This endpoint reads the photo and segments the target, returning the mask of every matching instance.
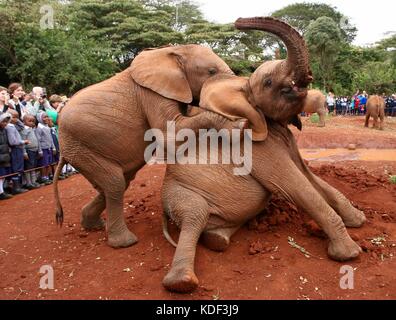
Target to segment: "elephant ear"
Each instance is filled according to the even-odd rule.
[[[200,107],[220,114],[233,121],[244,118],[249,121],[249,126],[253,132],[253,141],[263,141],[267,138],[268,134],[267,124],[265,119],[249,102],[245,90],[248,80],[248,78],[239,77],[227,75],[220,75],[207,80],[202,89],[200,100]]]
[[[167,48],[153,49],[149,49],[144,51],[137,56],[132,63],[130,69],[132,77],[136,83],[143,87],[150,89],[164,97],[187,104],[192,102],[193,98],[191,89],[183,68],[182,60],[182,56],[176,53],[176,47],[165,47]]]

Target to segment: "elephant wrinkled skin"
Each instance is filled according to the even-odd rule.
[[[360,227],[365,221],[364,214],[353,207],[349,201],[339,192],[311,172],[302,159],[293,135],[286,125],[294,118],[294,125],[301,126],[296,116],[301,112],[307,93],[307,86],[311,80],[307,57],[307,50],[304,41],[299,41],[297,50],[290,50],[291,44],[287,39],[299,39],[299,33],[278,20],[267,18],[239,19],[239,26],[253,26],[260,30],[269,31],[278,30],[277,34],[285,43],[288,49],[288,60],[262,64],[249,79],[232,76],[221,76],[212,78],[205,83],[201,95],[201,105],[220,111],[225,115],[232,114],[240,115],[242,109],[251,108],[245,114],[254,117],[256,113],[265,115],[259,120],[264,124],[263,140],[253,143],[252,171],[250,175],[241,177],[233,174],[234,165],[168,165],[162,195],[165,214],[175,221],[181,230],[171,269],[162,282],[168,290],[179,292],[190,292],[198,286],[198,280],[194,271],[194,262],[197,243],[200,237],[208,248],[219,251],[225,250],[229,246],[231,236],[247,221],[261,212],[266,206],[272,194],[277,194],[294,203],[317,222],[328,236],[330,241],[328,253],[331,258],[342,261],[358,256],[361,249],[349,236],[345,226]],[[231,104],[228,111],[222,97]],[[272,105],[268,105],[268,101],[272,101]]]
[[[71,163],[98,191],[97,196],[82,209],[82,226],[88,230],[105,228],[104,222],[101,218],[101,214],[106,208],[108,213],[106,225],[109,245],[116,248],[129,246],[137,242],[136,236],[128,230],[123,217],[123,195],[138,170],[145,165],[144,152],[149,142],[144,141],[145,132],[151,128],[157,128],[165,132],[167,121],[176,121],[176,131],[187,127],[196,131],[203,128],[232,129],[235,124],[221,116],[211,112],[202,112],[193,117],[185,117],[180,113],[183,106],[199,99],[202,86],[205,81],[216,74],[233,74],[228,65],[209,49],[198,45],[186,45],[147,50],[138,55],[129,68],[107,80],[84,89],[77,93],[63,110],[60,116],[59,136],[61,153],[61,160],[56,173],[54,183],[57,206],[57,223],[63,223],[63,212],[59,199],[57,184],[60,171],[65,163]]]

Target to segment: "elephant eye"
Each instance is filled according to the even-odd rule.
[[[210,68],[209,70],[209,74],[212,75],[218,74],[217,73],[217,69],[215,68]]]
[[[272,84],[272,80],[270,79],[266,79],[264,82],[264,86],[266,87],[270,87]]]

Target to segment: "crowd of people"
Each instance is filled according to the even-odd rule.
[[[368,94],[364,90],[362,93],[358,91],[352,96],[341,96],[337,97],[330,91],[326,97],[326,101],[329,112],[334,115],[366,115],[366,106],[368,98]],[[396,114],[396,93],[390,96],[382,95],[385,101],[385,115],[394,117]]]
[[[47,97],[46,90],[40,87],[34,87],[30,93],[26,93],[21,83],[12,83],[6,88],[0,86],[0,200],[9,199],[16,195],[51,184],[59,158],[58,125],[58,115],[68,100],[66,96],[54,95]],[[59,179],[63,179],[76,172],[70,166],[65,166]]]

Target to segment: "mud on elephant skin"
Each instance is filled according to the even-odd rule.
[[[218,74],[233,74],[228,65],[208,48],[197,45],[184,45],[145,50],[136,57],[129,68],[107,80],[84,89],[74,95],[60,115],[59,135],[61,155],[61,160],[56,173],[54,184],[57,207],[57,222],[61,224],[63,220],[63,211],[59,198],[57,181],[62,167],[66,162],[72,164],[97,190],[97,196],[82,209],[82,226],[88,230],[107,228],[108,245],[117,248],[130,246],[137,242],[137,237],[127,228],[123,215],[123,195],[137,171],[145,165],[144,153],[149,142],[144,141],[146,131],[154,127],[166,133],[167,121],[175,121],[177,131],[183,128],[193,129],[197,133],[199,129],[212,128],[219,130],[223,128],[233,129],[236,124],[213,112],[202,112],[193,117],[186,117],[180,112],[186,105],[199,100],[201,88],[204,82],[211,77]],[[100,215],[107,209],[106,227]]]
[[[294,61],[304,72],[298,75],[303,86],[297,88],[298,78],[293,79],[297,73],[287,61],[279,61],[265,64],[256,70],[250,79],[227,76],[221,76],[211,79],[203,86],[200,103],[227,116],[261,117],[252,126],[264,130],[261,141],[253,143],[253,165],[251,174],[243,177],[234,175],[234,165],[168,165],[162,195],[164,211],[180,227],[180,234],[171,269],[163,280],[163,284],[169,291],[190,292],[198,286],[198,279],[193,268],[197,243],[200,238],[209,249],[223,251],[228,247],[232,235],[246,222],[258,214],[266,207],[272,194],[277,194],[294,203],[312,217],[323,229],[329,239],[328,253],[331,258],[342,261],[357,257],[361,249],[349,236],[346,227],[360,227],[365,221],[364,214],[352,206],[350,202],[339,192],[311,172],[301,157],[294,136],[288,128],[288,123],[300,113],[305,101],[310,74],[305,43],[301,42],[298,52],[302,55],[303,63],[294,57]],[[268,31],[276,29],[280,38],[298,38],[299,34],[292,28],[277,20],[270,18],[240,19],[240,26],[246,21],[250,27],[253,20],[257,29]],[[288,50],[288,60],[292,58],[293,51]],[[230,108],[223,101],[224,96],[229,102]],[[271,110],[268,101],[273,101],[272,107],[277,110]],[[291,43],[285,42],[289,48]]]

